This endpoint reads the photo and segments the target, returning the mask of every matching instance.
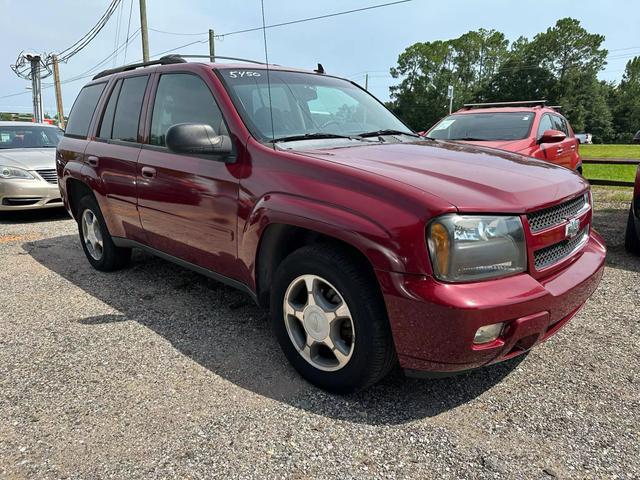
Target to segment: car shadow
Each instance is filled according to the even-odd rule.
[[[35,260],[89,294],[110,306],[120,313],[73,319],[83,328],[129,321],[135,321],[161,336],[180,352],[212,372],[245,389],[316,414],[351,422],[374,424],[402,424],[413,420],[437,415],[470,401],[501,381],[521,362],[522,358],[452,377],[425,380],[404,377],[398,370],[381,383],[361,393],[343,396],[329,394],[314,387],[301,379],[287,362],[271,332],[264,312],[254,304],[249,296],[205,277],[139,251],[134,252],[132,264],[128,269],[112,273],[103,273],[93,270],[86,260],[76,236],[70,235],[24,243],[23,247]]]
[[[21,224],[47,222],[55,221],[68,220],[71,218],[65,208],[61,207],[54,208],[50,208],[37,210],[9,211],[0,211],[0,224]]]
[[[593,223],[594,227],[605,239],[607,250],[607,254],[606,263],[608,267],[634,272],[640,272],[640,256],[634,255],[626,251],[624,246],[625,240],[625,233],[628,216],[628,205],[624,209],[612,208],[594,210],[593,217]]]

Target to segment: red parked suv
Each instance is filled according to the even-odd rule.
[[[512,358],[553,335],[572,318],[599,284],[606,254],[602,238],[591,228],[592,209],[588,183],[572,171],[520,155],[423,138],[415,134],[370,94],[352,82],[325,74],[266,65],[190,63],[175,56],[101,73],[79,93],[57,152],[57,167],[64,203],[77,221],[82,246],[91,265],[104,272],[125,266],[133,248],[140,248],[243,290],[270,311],[272,326],[286,357],[305,378],[323,388],[342,393],[364,388],[382,379],[397,362],[405,370],[444,373],[470,369]]]
[[[533,101],[529,102],[509,102],[474,104],[467,104],[462,109],[443,119],[431,128],[425,135],[430,138],[444,140],[454,140],[487,147],[505,150],[545,160],[575,170],[582,174],[582,165],[579,153],[579,142],[567,120],[558,111],[558,107],[547,107],[545,101]]]

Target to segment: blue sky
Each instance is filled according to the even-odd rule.
[[[640,2],[624,0],[595,1],[507,0],[453,0],[446,1],[414,0],[408,3],[311,22],[267,30],[270,62],[304,68],[314,68],[319,61],[329,73],[348,77],[363,84],[365,71],[370,73],[369,87],[374,94],[384,100],[388,99],[388,87],[394,83],[388,72],[404,49],[415,42],[454,38],[467,31],[480,28],[500,30],[511,40],[521,35],[530,37],[554,24],[557,19],[568,16],[579,19],[588,31],[605,35],[605,47],[611,51],[609,62],[600,78],[619,81],[629,57],[640,54]],[[93,26],[109,4],[109,0],[0,0],[2,43],[0,51],[0,97],[25,91],[23,95],[0,99],[0,111],[31,112],[31,98],[27,82],[17,77],[9,68],[20,51],[55,52],[68,47]],[[219,34],[261,25],[260,0],[236,0],[232,2],[220,0],[147,0],[149,28],[167,31],[199,33],[212,28]],[[382,3],[390,0],[327,0],[320,2],[285,0],[265,0],[266,24],[276,23]],[[61,66],[61,80],[70,79],[90,69],[115,50],[117,29],[117,13],[96,39],[84,50]],[[264,57],[261,31],[224,37],[216,41],[217,54],[259,59]],[[150,52],[154,54],[194,41],[205,41],[176,51],[181,53],[207,54],[206,35],[179,36],[150,31]],[[64,107],[67,114],[78,91],[86,80],[63,84]],[[142,58],[140,40],[136,39],[127,49],[127,63]],[[120,43],[124,42],[131,0],[123,0]],[[43,97],[45,112],[55,112],[53,88],[44,88]],[[139,27],[138,0],[133,0],[132,33]],[[125,61],[123,51],[117,58],[118,65]],[[109,60],[103,68],[109,68],[114,64]],[[45,87],[52,81],[44,79]]]

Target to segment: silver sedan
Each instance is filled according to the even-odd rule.
[[[62,130],[51,125],[22,122],[10,122],[2,121],[0,125],[0,211],[37,209],[63,206],[57,181],[55,158],[56,147],[63,134]]]

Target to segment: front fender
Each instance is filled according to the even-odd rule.
[[[246,222],[239,240],[238,253],[241,263],[249,268],[249,275],[255,289],[255,263],[261,237],[269,225],[280,224],[300,227],[344,241],[360,251],[369,261],[374,268],[389,271],[405,271],[406,261],[397,254],[392,235],[385,227],[374,220],[361,214],[339,206],[285,193],[271,193],[262,197],[255,205]]]

